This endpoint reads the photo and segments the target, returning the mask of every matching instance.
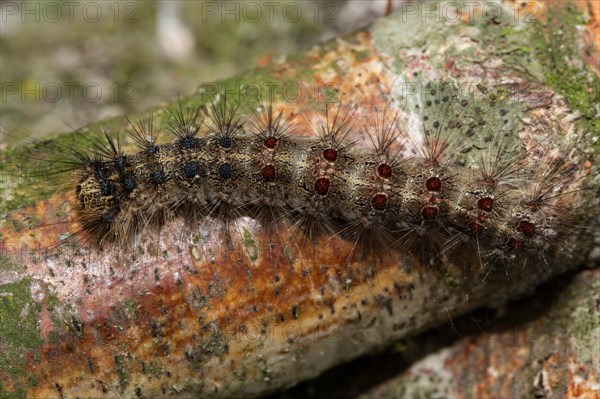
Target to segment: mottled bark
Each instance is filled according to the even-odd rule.
[[[221,236],[212,231],[201,231],[190,237],[182,235],[182,220],[169,222],[158,235],[150,231],[129,248],[110,247],[99,253],[61,245],[50,252],[34,251],[37,246],[54,248],[66,230],[64,220],[72,215],[69,191],[48,189],[48,182],[15,178],[20,166],[3,162],[3,215],[1,243],[4,253],[0,265],[0,393],[5,397],[143,397],[200,395],[204,397],[259,396],[315,376],[333,366],[417,334],[481,306],[499,307],[508,299],[520,297],[549,279],[588,261],[594,238],[588,233],[572,243],[578,247],[571,258],[558,256],[553,265],[512,271],[510,283],[502,273],[494,273],[484,282],[475,274],[468,301],[459,280],[462,266],[448,264],[443,272],[422,266],[405,253],[394,252],[383,260],[364,258],[348,263],[349,243],[332,238],[313,246],[282,242],[272,243],[249,223],[242,222],[232,250],[224,247]],[[318,46],[309,51],[230,80],[229,85],[273,81],[301,81],[306,88],[328,83],[337,86],[345,101],[360,103],[364,111],[357,118],[365,125],[387,96],[400,97],[398,81],[412,83],[415,71],[461,82],[498,81],[505,85],[521,87],[520,94],[533,121],[532,131],[546,129],[547,120],[558,120],[567,137],[582,137],[589,174],[585,184],[597,187],[593,141],[598,138],[598,78],[584,60],[596,60],[593,45],[580,29],[588,23],[582,10],[563,3],[552,3],[552,13],[543,7],[537,16],[550,19],[549,24],[516,19],[508,7],[498,18],[448,23],[421,23],[421,16],[408,8],[378,22],[368,30]],[[288,104],[300,121],[315,104],[308,98]],[[44,151],[52,141],[72,146],[74,135],[61,135],[36,147]],[[121,130],[126,123],[121,117],[103,123],[112,130]],[[183,100],[185,104],[200,104],[206,97],[199,93]],[[157,109],[158,124],[165,125],[167,115]],[[296,134],[311,135],[301,128]],[[31,146],[19,150],[31,153]]]
[[[446,331],[449,335],[471,331],[468,337],[462,338],[452,345],[434,352],[414,363],[410,368],[364,393],[364,397],[413,397],[426,394],[433,397],[515,398],[520,397],[555,398],[580,398],[591,399],[600,397],[600,294],[600,269],[568,274],[563,278],[542,286],[536,296],[505,306],[497,320],[487,320],[481,312],[452,332]]]

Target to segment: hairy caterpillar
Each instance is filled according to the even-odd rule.
[[[504,217],[515,203],[503,193],[553,192],[561,197],[544,197],[557,218],[546,224],[560,235],[540,236],[549,246],[512,251],[501,246],[485,230],[477,236],[462,219],[455,224],[444,205],[435,221],[422,225],[402,220],[400,225],[377,224],[377,217],[353,218],[333,213],[326,220],[333,227],[313,244],[300,228],[287,228],[286,216],[292,224],[299,216],[288,213],[291,206],[271,207],[260,201],[244,209],[226,204],[216,209],[235,213],[230,222],[208,207],[195,206],[146,225],[141,222],[128,239],[102,240],[99,252],[84,244],[95,236],[79,231],[74,185],[53,195],[38,195],[35,190],[53,190],[48,179],[27,184],[26,200],[15,201],[2,224],[0,245],[38,244],[50,249],[35,260],[0,267],[3,294],[22,273],[24,288],[34,300],[13,308],[11,298],[1,296],[15,320],[7,319],[18,337],[39,326],[45,344],[26,352],[18,339],[3,351],[2,387],[9,390],[26,385],[29,374],[36,381],[34,396],[167,396],[248,396],[296,382],[340,362],[437,325],[479,306],[497,306],[575,265],[584,254],[582,249],[569,259],[573,243],[584,250],[582,238],[589,235],[578,219],[594,212],[581,189],[582,161],[591,134],[578,130],[589,125],[589,120],[572,121],[582,107],[569,101],[554,80],[543,80],[556,64],[540,66],[540,51],[528,52],[532,39],[547,31],[503,20],[452,28],[401,23],[399,18],[384,24],[389,28],[340,43],[346,51],[314,51],[282,67],[279,63],[243,80],[278,79],[337,80],[342,98],[341,117],[349,109],[351,131],[342,144],[353,142],[348,154],[374,154],[378,136],[376,122],[385,133],[397,115],[397,148],[390,148],[388,157],[401,169],[423,164],[423,149],[436,148],[423,137],[425,112],[443,116],[452,111],[424,111],[424,99],[407,97],[407,105],[393,103],[401,99],[390,80],[412,83],[421,79],[454,79],[462,86],[467,80],[498,79],[509,93],[496,101],[480,92],[473,96],[489,122],[493,104],[506,102],[524,112],[516,120],[518,128],[508,141],[482,130],[466,109],[458,119],[476,123],[475,133],[456,135],[445,129],[428,141],[449,143],[438,158],[440,166],[446,166],[441,195],[452,185],[463,194],[461,204],[474,203],[466,184],[481,177],[481,164],[493,165],[494,148],[505,148],[517,169],[504,177],[502,186],[493,191],[492,223],[518,224]],[[288,136],[317,139],[318,133],[303,117],[318,125],[325,112],[320,102],[283,105],[279,95],[272,108],[292,117]],[[141,150],[132,148],[125,122],[104,121],[105,129],[123,153],[133,156]],[[479,270],[483,265],[484,273],[471,276],[474,282],[494,270],[480,287],[469,287],[469,302],[463,301],[455,276],[461,268]],[[162,110],[153,113],[153,128],[161,133],[157,145],[174,141],[166,126],[175,120]],[[93,159],[94,145],[71,134],[55,140],[63,146],[85,150]],[[241,104],[238,114],[243,125],[239,138],[253,137],[256,131],[245,117],[254,118],[248,104]],[[529,98],[516,87],[532,80],[548,84]],[[560,45],[549,45],[552,60],[572,64]],[[202,103],[196,99],[182,101],[182,115],[193,115]],[[69,234],[75,234],[73,255],[65,253],[69,246],[51,247]],[[576,69],[556,67],[560,80],[566,72],[584,83],[576,57]],[[27,360],[24,378],[14,378],[11,367]],[[558,22],[556,44],[573,43]],[[335,331],[334,344],[322,344],[321,333]],[[206,120],[196,137],[207,138],[210,121]],[[430,267],[422,268],[409,254],[421,257]],[[508,283],[502,267],[523,266],[511,271]],[[82,163],[71,171],[77,185]],[[330,105],[328,127],[338,107]],[[258,231],[261,227],[273,234],[271,241]],[[8,183],[1,196],[16,192]],[[555,130],[544,118],[558,121]],[[64,160],[69,151],[63,151],[57,158]],[[43,142],[35,148],[46,152]],[[217,107],[224,98],[214,97]],[[419,339],[413,347],[423,348]],[[384,263],[372,258],[385,257]]]
[[[392,112],[386,104],[362,133],[370,144],[360,150],[347,136],[356,134],[352,115],[361,112],[360,104],[325,104],[324,116],[305,124],[309,138],[290,134],[297,126],[283,108],[258,103],[254,114],[243,116],[235,103],[223,95],[212,99],[207,105],[167,109],[165,129],[160,128],[152,115],[129,123],[129,135],[138,147],[138,153],[124,153],[119,139],[107,134],[91,139],[91,151],[67,151],[74,174],[74,203],[81,232],[93,246],[127,246],[144,231],[159,229],[170,220],[183,217],[190,232],[205,222],[210,230],[223,225],[225,247],[231,247],[231,229],[241,217],[250,217],[271,233],[293,237],[313,245],[321,237],[338,236],[352,244],[348,259],[356,253],[371,255],[402,248],[420,257],[425,265],[447,256],[466,268],[492,269],[499,263],[507,270],[532,258],[545,262],[557,251],[569,251],[569,226],[580,225],[585,212],[570,205],[578,201],[581,193],[570,189],[567,183],[577,177],[581,166],[570,162],[570,147],[548,133],[525,149],[519,136],[524,130],[522,108],[508,96],[480,85],[474,94],[460,91],[454,83],[433,81],[423,85],[419,96],[409,100],[405,107]],[[158,144],[158,134],[167,129],[175,138],[171,143]],[[478,157],[463,157],[473,146],[483,150]],[[422,135],[408,134],[409,123],[415,124]],[[535,165],[543,155],[546,165]]]
[[[152,346],[152,356],[161,361],[171,354],[187,375],[196,375],[206,346],[217,349],[212,358],[247,348],[249,344],[283,339],[289,348],[295,341],[299,319],[308,318],[316,322],[310,325],[337,347],[343,329],[324,330],[332,320],[353,321],[359,334],[370,328],[381,332],[377,319],[402,333],[403,323],[422,323],[415,314],[430,312],[438,318],[445,306],[471,306],[490,296],[490,287],[517,287],[522,271],[512,273],[514,283],[508,283],[502,274],[476,287],[466,283],[470,302],[450,299],[446,293],[458,286],[444,281],[453,264],[461,266],[467,279],[483,268],[482,279],[489,272],[522,265],[533,276],[561,250],[560,259],[568,257],[587,210],[582,199],[579,162],[571,161],[571,146],[558,131],[530,133],[521,107],[498,89],[477,87],[477,93],[467,94],[448,82],[433,82],[417,97],[397,106],[384,95],[377,111],[356,103],[324,104],[318,112],[287,113],[295,108],[274,101],[246,112],[228,97],[214,97],[203,106],[180,106],[130,122],[127,135],[90,136],[84,131],[71,136],[85,139],[74,151],[62,144],[56,172],[70,171],[73,177],[59,208],[46,201],[38,207],[55,218],[75,239],[72,254],[60,244],[24,262],[36,275],[64,288],[63,299],[76,303],[79,290],[85,292],[81,308],[87,312],[92,301],[105,308],[80,315],[67,308],[59,316],[60,342],[68,347],[67,355],[87,363],[95,377],[105,372],[100,359],[78,343],[100,336],[103,351],[113,351],[116,371],[124,361],[138,362],[147,342]],[[104,309],[118,308],[123,301],[136,316],[127,330],[127,343],[113,344],[115,317],[99,321]],[[60,229],[47,225],[17,236],[30,243],[52,243]],[[181,370],[169,367],[148,382],[162,386]],[[430,267],[407,268],[398,260],[413,253]],[[36,218],[27,208],[11,217],[14,223]],[[97,383],[85,370],[77,376],[79,387]],[[536,226],[531,237],[521,223],[527,215]],[[154,315],[141,303],[151,299],[158,309]],[[59,364],[54,351],[44,355],[48,364]],[[176,135],[162,142],[157,135],[167,129]],[[52,376],[51,388],[67,386]],[[329,178],[327,193],[316,181]],[[117,383],[97,390],[126,389]],[[371,305],[376,315],[360,318]],[[485,227],[481,234],[469,224],[475,222]],[[76,214],[73,223],[64,223],[65,215]],[[252,228],[264,229],[270,234],[251,234]],[[524,245],[508,245],[523,236]],[[261,332],[245,340],[247,330]],[[236,301],[241,292],[253,299]],[[263,341],[263,327],[273,338]],[[148,342],[136,338],[148,331]],[[562,235],[538,233],[554,229]],[[129,141],[136,143],[138,150],[129,150]],[[470,147],[483,149],[474,157]],[[553,168],[535,167],[542,161]]]

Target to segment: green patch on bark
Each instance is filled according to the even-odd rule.
[[[582,363],[589,362],[592,364],[594,357],[598,355],[598,342],[600,342],[600,318],[598,318],[598,304],[600,300],[600,278],[596,278],[588,282],[582,281],[581,284],[573,285],[572,297],[564,302],[574,305],[567,307],[568,311],[561,315],[563,319],[568,321],[567,328],[570,334],[574,347],[577,349],[578,361]]]
[[[21,272],[25,271],[25,267],[19,264],[13,262],[8,255],[11,255],[10,251],[18,250],[18,248],[14,249],[10,248],[6,248],[7,253],[3,252],[0,252],[0,275],[1,277],[3,272]]]
[[[114,358],[115,363],[115,367],[116,373],[118,377],[120,389],[122,393],[127,386],[128,386],[131,372],[129,367],[127,364],[126,357],[123,355],[116,355]]]
[[[130,323],[136,321],[139,317],[138,305],[131,299],[127,299],[121,303],[122,308],[125,316]]]
[[[33,301],[30,288],[31,284],[30,279],[24,279],[18,282],[0,285],[0,379],[5,378],[11,379],[21,375],[23,371],[24,354],[29,350],[36,349],[43,343],[39,335],[38,320],[38,307]],[[3,391],[0,384],[0,397],[11,397]]]
[[[250,231],[244,228],[243,238],[244,248],[249,261],[254,264],[258,259],[259,255],[259,251],[258,244],[255,238]]]
[[[24,399],[26,398],[25,389],[21,387],[17,388],[17,390],[13,392],[6,391],[3,387],[1,381],[0,382],[0,399]]]
[[[579,112],[583,118],[582,125],[596,137],[600,137],[600,78],[588,68],[585,61],[581,58],[580,51],[586,52],[590,55],[594,54],[592,48],[579,49],[577,45],[580,41],[581,33],[578,27],[587,23],[588,16],[581,11],[572,3],[548,15],[548,21],[544,24],[536,24],[533,29],[535,33],[532,37],[536,55],[544,68],[545,84],[551,87],[559,94],[564,97],[568,105]]]
[[[56,134],[42,140],[33,141],[29,138],[17,143],[12,147],[2,151],[2,162],[0,162],[0,175],[3,191],[0,197],[0,206],[6,213],[25,206],[34,205],[55,193],[62,192],[70,187],[69,181],[72,176],[73,164],[72,149],[89,149],[91,145],[90,136],[85,134],[69,133],[65,134]],[[31,220],[29,224],[35,224],[37,220]]]

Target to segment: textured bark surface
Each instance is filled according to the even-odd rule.
[[[64,221],[71,217],[70,192],[49,187],[47,182],[15,178],[20,166],[3,162],[3,176],[0,282],[0,392],[4,397],[144,397],[201,395],[205,397],[258,396],[315,376],[333,366],[385,347],[482,306],[497,306],[586,261],[593,245],[588,233],[574,258],[560,258],[550,267],[514,271],[509,283],[501,272],[472,287],[468,302],[459,283],[460,267],[449,267],[444,273],[420,266],[410,255],[394,251],[383,261],[367,258],[348,263],[349,243],[332,239],[310,247],[283,242],[272,243],[243,221],[233,249],[225,249],[220,235],[204,230],[191,237],[182,236],[182,221],[172,221],[158,234],[149,232],[130,248],[108,248],[99,253],[61,245],[52,252],[34,250],[56,246],[67,231]],[[399,97],[398,82],[414,82],[414,72],[461,82],[495,81],[522,86],[521,95],[538,129],[544,131],[546,119],[557,119],[568,136],[581,136],[583,145],[591,147],[587,155],[590,185],[597,185],[592,152],[597,152],[598,122],[595,106],[598,102],[598,77],[583,61],[595,59],[592,44],[580,28],[591,22],[580,10],[566,3],[555,3],[550,14],[545,6],[539,12],[549,24],[520,21],[507,13],[501,19],[432,24],[422,23],[418,14],[400,12],[377,22],[371,29],[316,47],[307,52],[225,82],[235,86],[250,82],[301,81],[308,88],[326,83],[337,86],[345,102],[357,101],[365,111],[357,115],[358,122],[366,125],[372,116],[370,109],[383,104],[386,96]],[[299,122],[315,105],[309,98],[289,104]],[[121,130],[126,122],[120,118],[104,122],[109,129]],[[187,104],[200,104],[206,98],[199,93],[183,100]],[[73,145],[73,134],[52,139],[65,145]],[[156,110],[160,125],[166,123],[164,112]],[[307,129],[298,129],[298,134],[310,135]],[[37,147],[44,151],[49,142]]]
[[[440,397],[514,398],[519,397],[595,399],[600,397],[600,269],[568,274],[562,279],[542,286],[535,297],[508,305],[502,309],[502,316],[490,322],[481,313],[471,318],[471,327],[459,326],[453,333],[468,334],[452,345],[438,350],[419,360],[396,376],[368,390],[362,397],[413,397],[417,396]],[[474,332],[477,323],[484,327]]]
[[[413,338],[398,341],[384,353],[359,359],[328,371],[318,378],[300,384],[286,391],[275,394],[270,398],[287,399],[304,398],[316,395],[336,399],[352,397],[369,398],[457,398],[462,397],[485,398],[598,398],[599,393],[600,348],[599,295],[600,274],[598,269],[569,273],[540,286],[535,295],[509,302],[500,309],[480,309],[465,316],[451,319],[447,324]]]

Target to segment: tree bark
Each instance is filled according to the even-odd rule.
[[[551,265],[512,271],[510,283],[502,274],[476,284],[480,276],[476,276],[467,301],[459,283],[461,267],[449,265],[445,274],[424,266],[405,253],[394,252],[384,261],[368,258],[348,265],[349,243],[332,238],[313,246],[281,242],[272,243],[249,223],[242,223],[240,236],[233,237],[234,248],[226,249],[220,236],[207,230],[181,241],[182,220],[169,222],[160,233],[160,241],[149,231],[131,248],[106,248],[100,253],[61,245],[51,252],[34,249],[56,247],[65,231],[65,218],[71,218],[70,191],[49,189],[47,182],[19,178],[19,158],[5,153],[3,177],[0,280],[0,397],[189,397],[195,394],[204,397],[260,396],[316,376],[331,367],[385,347],[483,306],[498,307],[510,299],[521,297],[549,279],[593,260],[594,234],[572,243],[577,246],[574,257],[558,257]],[[237,87],[266,81],[303,82],[303,87],[322,88],[324,83],[337,87],[345,101],[360,103],[365,111],[358,118],[365,126],[373,115],[372,108],[381,107],[387,97],[399,98],[398,82],[412,83],[416,72],[458,82],[495,81],[518,87],[536,129],[544,130],[546,120],[558,120],[567,137],[581,137],[589,174],[585,184],[598,188],[594,157],[599,136],[597,54],[586,30],[591,21],[591,2],[577,2],[584,10],[569,3],[548,3],[530,11],[518,11],[503,2],[501,15],[485,18],[480,10],[446,22],[422,21],[423,6],[417,3],[375,23],[370,29],[317,46],[309,51],[224,82]],[[23,146],[17,153],[48,152],[54,142],[69,147],[78,138],[65,133],[35,147]],[[300,120],[316,105],[308,96],[287,105]],[[206,86],[181,102],[198,105],[206,100]],[[127,125],[121,117],[101,123],[108,129],[120,131]],[[165,112],[155,110],[160,127],[167,125]]]
[[[433,348],[428,355],[418,359],[409,368],[396,367],[396,375],[389,373],[387,380],[376,384],[362,393],[362,397],[415,397],[426,393],[433,397],[514,398],[518,397],[594,399],[600,397],[598,382],[600,378],[600,324],[599,309],[600,269],[571,273],[542,286],[536,296],[512,303],[502,309],[502,316],[488,319],[482,311],[467,320],[457,321],[453,331],[443,330],[431,335],[422,341],[425,347]],[[442,332],[458,339],[453,344],[442,348],[434,346],[434,342],[439,340]],[[389,365],[392,356],[388,356],[380,363]],[[396,358],[396,364],[403,363]]]

